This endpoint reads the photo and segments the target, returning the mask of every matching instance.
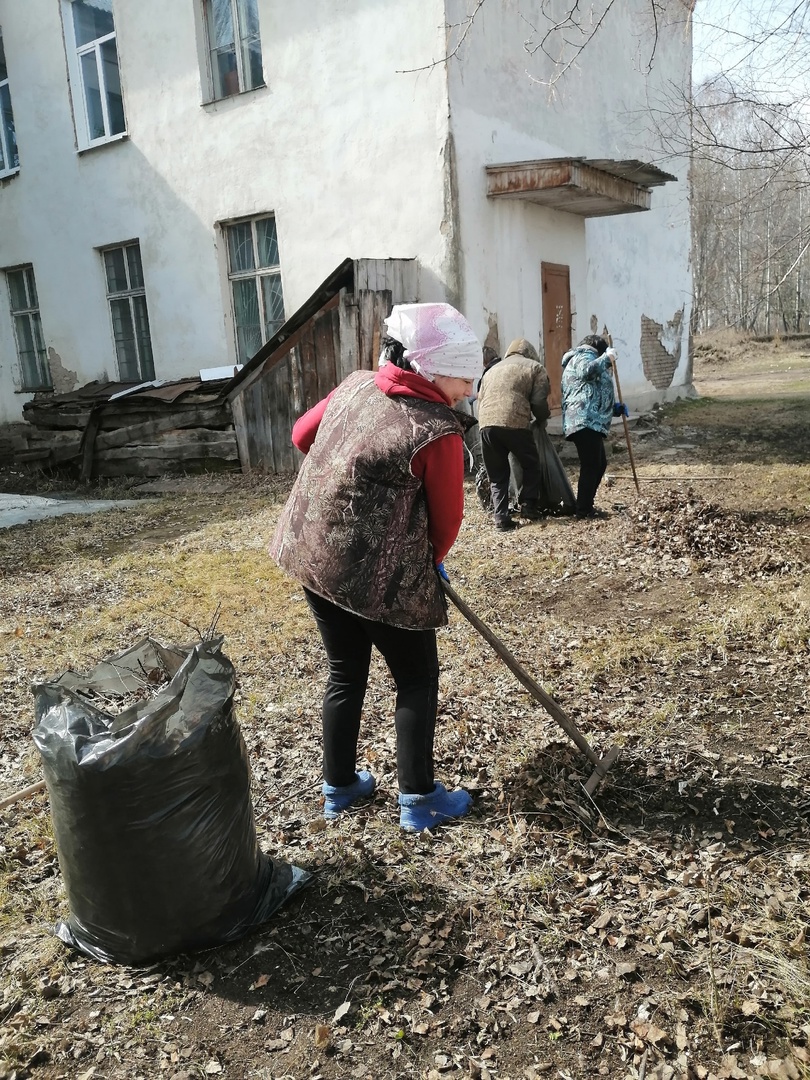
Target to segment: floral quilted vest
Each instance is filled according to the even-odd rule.
[[[305,459],[279,521],[269,552],[279,565],[306,588],[363,617],[403,628],[420,629],[444,625],[448,619],[428,537],[427,509],[420,480],[410,472],[410,463],[417,450],[448,433],[464,434],[462,425],[448,406],[408,396],[388,397],[374,385],[374,372],[361,371],[351,374],[335,391],[322,417],[317,437]]]

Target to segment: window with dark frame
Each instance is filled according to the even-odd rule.
[[[5,271],[8,286],[12,318],[21,376],[21,390],[30,392],[52,389],[52,379],[43,335],[33,267],[28,265]]]
[[[245,91],[256,89],[265,85],[262,61],[257,0],[203,0],[211,70],[213,99],[220,99]]]
[[[108,298],[120,380],[140,382],[154,380],[155,374],[144,281],[139,243],[134,241],[129,243],[102,251],[106,277]]]
[[[6,176],[18,171],[19,161],[9,85],[2,35],[2,28],[0,28],[0,177]]]
[[[245,364],[281,326],[285,319],[277,234],[275,217],[270,215],[237,222],[224,226],[227,241],[229,278],[231,286],[238,363]]]
[[[82,102],[82,112],[76,119],[80,134],[80,143],[90,146],[114,139],[126,132],[126,127],[120,78],[116,36],[111,0],[63,0],[67,42],[72,41],[76,56],[68,58],[71,81],[77,80],[74,97]]]

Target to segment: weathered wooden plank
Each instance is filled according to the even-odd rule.
[[[165,432],[177,430],[187,430],[199,427],[211,428],[212,425],[227,430],[232,426],[232,417],[219,408],[206,410],[197,410],[185,414],[173,412],[166,416],[161,416],[154,419],[112,429],[102,428],[96,439],[96,444],[99,449],[148,442]],[[192,416],[196,422],[192,423]]]
[[[95,454],[95,442],[100,426],[102,405],[98,404],[92,409],[81,439],[80,453],[81,459],[80,477],[83,482],[92,479]]]
[[[334,362],[334,378],[336,387],[343,379],[341,362],[340,331],[341,327],[340,312],[338,308],[331,313],[331,325],[332,341],[331,345]]]
[[[135,460],[112,460],[99,462],[96,469],[98,477],[136,476],[141,477],[157,477],[168,474],[179,473],[210,472],[215,471],[234,472],[239,470],[238,462],[233,459],[210,455],[196,459],[187,459],[177,464],[161,458],[139,458]]]
[[[328,317],[322,318],[316,324],[313,331],[316,357],[318,389],[318,400],[324,397],[337,385],[336,370],[336,358],[334,353],[332,323],[331,318],[332,312]]]
[[[371,350],[372,346],[372,329],[374,308],[373,295],[369,290],[356,295],[358,302],[359,344],[358,353],[358,368],[368,370],[372,368]]]
[[[83,429],[86,425],[91,410],[89,406],[75,407],[68,407],[57,409],[53,407],[39,407],[27,402],[23,414],[26,421],[36,428],[53,429]]]
[[[298,352],[301,363],[301,372],[303,384],[303,411],[313,406],[319,399],[318,360],[314,334],[314,325],[310,324],[307,335],[299,343]]]
[[[358,308],[353,294],[345,290],[341,293],[341,300],[339,308],[340,362],[340,374],[341,380],[358,368],[359,342],[359,329]]]
[[[392,260],[389,286],[392,296],[392,304],[412,303],[419,302],[418,263],[414,258],[407,260]]]
[[[296,348],[290,352],[289,362],[291,395],[290,405],[293,415],[300,416],[306,409],[303,385],[303,376],[300,351]]]
[[[363,290],[368,289],[368,266],[369,260],[365,259],[357,259],[354,264],[354,293],[356,294]]]
[[[236,461],[238,457],[237,441],[233,432],[196,430],[198,431],[166,432],[153,442],[121,447],[111,447],[98,452],[95,459],[99,463],[103,461],[121,461],[141,459],[159,459],[165,463],[212,456],[224,458]]]
[[[137,405],[133,400],[132,406],[122,407],[108,404],[104,406],[102,414],[102,431],[108,431],[140,423],[145,423],[161,417],[175,417],[177,427],[193,427],[228,426],[232,420],[227,400],[216,404],[173,401],[172,404],[143,398]]]
[[[242,396],[244,407],[245,438],[248,446],[248,454],[251,470],[260,469],[266,466],[266,449],[264,445],[264,431],[257,431],[257,425],[261,424],[262,410],[262,399],[264,391],[264,379],[249,387]]]
[[[48,461],[50,457],[50,450],[46,447],[41,447],[34,449],[22,450],[15,452],[15,463],[28,463],[40,461]]]
[[[289,409],[289,364],[279,364],[269,375],[266,381],[265,394],[265,429],[270,452],[267,466],[276,472],[283,472],[290,438],[292,425]]]
[[[176,418],[177,426],[189,427],[218,425],[226,426],[231,423],[227,402],[212,404],[208,402],[193,403],[181,402],[166,403],[152,400],[149,404],[143,401],[126,408],[106,403],[99,403],[102,408],[101,417],[101,430],[108,431],[135,424],[147,422],[161,416],[170,415]],[[91,410],[85,409],[80,411],[67,410],[62,413],[45,413],[25,414],[32,430],[45,432],[74,430],[83,431],[87,424]]]
[[[248,441],[246,435],[244,408],[244,399],[240,396],[231,402],[235,436],[237,441],[238,453],[242,471],[246,473],[251,471],[251,461]]]
[[[359,347],[358,368],[371,370],[377,367],[381,339],[384,332],[383,320],[391,311],[391,295],[389,291],[367,292],[359,295]]]
[[[233,397],[242,392],[254,382],[260,378],[288,356],[289,352],[301,339],[306,332],[310,318],[300,328],[292,333],[272,352],[235,386],[228,396],[231,401]],[[338,305],[339,299],[339,293],[335,292],[318,310],[315,315]]]
[[[76,430],[45,430],[32,428],[23,436],[14,441],[19,449],[35,448],[39,446],[56,447],[78,447],[83,432]]]

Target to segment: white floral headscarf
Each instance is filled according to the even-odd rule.
[[[437,375],[472,380],[479,378],[483,370],[482,346],[464,316],[448,303],[424,303],[396,305],[385,322],[389,335],[404,345],[404,355],[415,371],[430,381]]]

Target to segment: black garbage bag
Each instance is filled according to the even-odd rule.
[[[547,432],[545,422],[536,422],[531,425],[540,460],[542,477],[540,499],[543,507],[554,512],[574,512],[576,500],[564,467]]]
[[[104,661],[86,677],[72,672],[34,687],[37,724],[32,735],[41,755],[50,801],[56,844],[71,915],[54,928],[58,938],[101,961],[140,965],[169,955],[230,942],[269,918],[310,877],[305,871],[260,852],[250,794],[250,772],[246,749],[234,712],[235,669],[221,650],[222,637],[183,647],[165,648],[148,639]],[[161,680],[171,680],[154,694],[113,715],[98,706]]]
[[[574,512],[576,500],[564,467],[547,432],[545,421],[532,421],[531,428],[538,455],[540,470],[540,485],[538,493],[538,502],[541,509],[552,514],[569,514]],[[523,470],[518,460],[514,455],[510,455],[510,499],[517,507],[523,482]]]

